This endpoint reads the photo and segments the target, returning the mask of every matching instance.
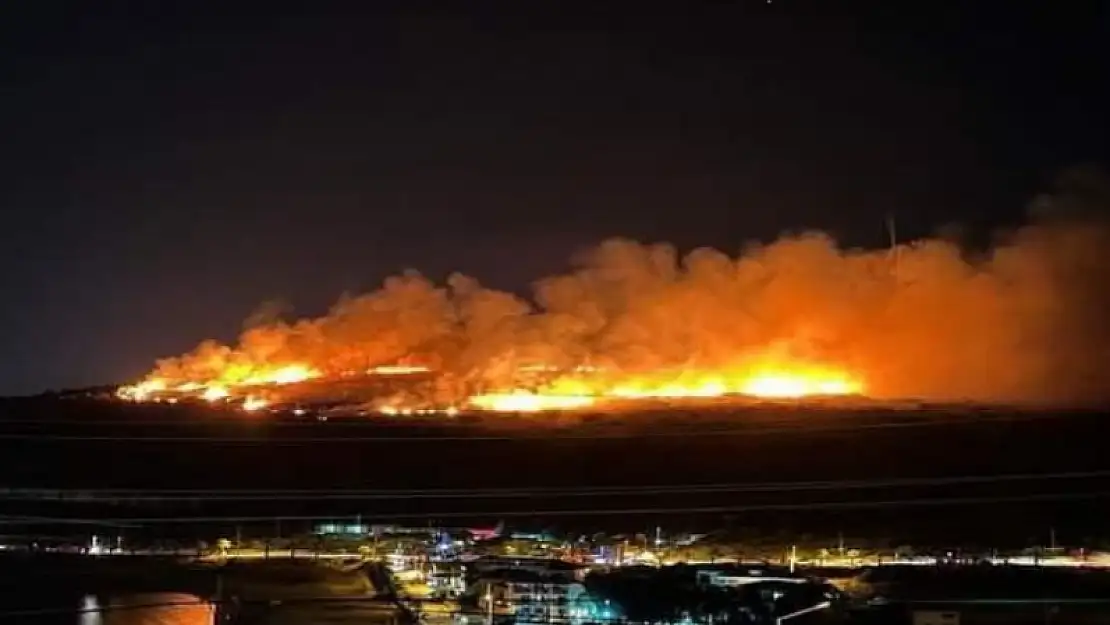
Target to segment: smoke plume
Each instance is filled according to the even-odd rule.
[[[577,259],[571,272],[537,281],[532,301],[482,287],[474,278],[454,274],[441,286],[412,271],[389,279],[375,292],[341,298],[325,316],[292,322],[255,320],[233,347],[205,341],[189,354],[160,361],[154,375],[181,380],[225,378],[284,363],[306,363],[328,375],[385,364],[418,363],[439,373],[440,390],[446,397],[510,385],[522,367],[538,363],[567,371],[587,365],[609,378],[642,375],[682,376],[684,371],[728,370],[757,359],[833,365],[864,380],[868,396],[992,402],[1083,402],[1110,399],[1110,261],[1110,230],[1100,218],[1052,215],[999,239],[989,250],[971,253],[944,239],[926,239],[883,250],[844,250],[826,234],[811,232],[749,247],[737,255],[702,248],[680,256],[672,246],[611,239]]]

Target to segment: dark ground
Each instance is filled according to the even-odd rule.
[[[317,421],[272,415],[246,415],[186,406],[141,406],[73,399],[8,400],[0,411],[0,475],[7,487],[59,489],[310,489],[318,492],[273,501],[211,500],[138,501],[119,496],[115,502],[1,501],[9,514],[79,517],[283,517],[287,532],[300,518],[362,514],[365,521],[394,520],[394,515],[413,515],[410,520],[458,525],[504,519],[513,524],[580,530],[640,530],[662,524],[669,528],[753,527],[776,533],[883,535],[895,541],[1015,543],[1046,542],[1051,527],[1061,543],[1092,542],[1110,535],[1100,522],[1110,510],[1110,474],[1056,479],[874,485],[876,480],[1100,471],[1107,468],[1104,414],[1091,411],[760,407],[577,417],[391,418]],[[511,489],[527,490],[530,496],[469,493],[452,497],[394,497],[388,491],[402,489]],[[583,488],[727,484],[713,493],[678,490],[583,496]],[[749,488],[754,483],[865,480],[868,486],[838,484],[817,488]],[[353,499],[322,498],[320,490],[386,490],[385,497]],[[550,488],[574,488],[572,493],[535,493]]]

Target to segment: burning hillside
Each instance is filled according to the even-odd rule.
[[[506,411],[572,410],[644,398],[721,397],[795,398],[848,395],[952,401],[1048,402],[1104,399],[1108,391],[1107,289],[1110,273],[1103,251],[1110,247],[1106,228],[1063,222],[1025,227],[988,252],[972,257],[946,239],[921,240],[882,251],[843,250],[820,232],[790,236],[732,257],[710,248],[680,256],[673,247],[612,239],[580,258],[574,272],[537,281],[533,301],[483,287],[472,278],[454,274],[441,286],[412,271],[386,280],[379,291],[341,299],[324,317],[291,321],[273,320],[248,329],[233,347],[206,340],[186,355],[162,360],[142,382],[120,389],[119,396],[133,400],[193,398],[233,402],[249,410],[295,399],[306,390],[344,384],[377,389],[362,401],[383,412],[468,409]]]

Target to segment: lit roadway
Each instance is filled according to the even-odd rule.
[[[196,548],[115,550],[91,548],[84,552],[88,555],[109,556],[183,557],[205,562],[218,562],[235,559],[275,559],[340,560],[361,561],[370,559],[360,554],[345,552],[317,552],[308,548],[296,549],[229,549],[221,553],[206,553],[199,555]],[[1038,558],[1027,556],[975,559],[1001,565],[1006,564],[1026,566],[1110,568],[1110,554],[1096,553],[1082,559],[1069,556],[1050,556]],[[798,561],[797,566],[815,566],[831,568],[854,568],[866,566],[905,565],[937,565],[937,559],[926,557],[908,559],[872,558],[829,558],[820,562]],[[730,560],[716,562],[720,564],[736,563]],[[692,564],[712,564],[706,562],[688,562]],[[787,560],[780,563],[786,566]]]

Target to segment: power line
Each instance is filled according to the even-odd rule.
[[[390,513],[386,514],[230,516],[99,518],[84,519],[37,517],[35,523],[79,524],[175,524],[240,523],[284,521],[396,520],[414,519],[540,517],[696,514],[719,514],[766,511],[868,509],[891,507],[917,507],[1001,503],[1023,503],[1110,498],[1110,490],[1067,493],[1047,493],[1007,496],[950,497],[881,500],[873,501],[833,501],[802,503],[775,503],[723,506],[681,507],[595,508],[528,510],[491,510],[467,512],[452,510],[430,513]],[[0,515],[0,524],[27,524],[26,517]]]
[[[923,420],[854,424],[816,424],[812,427],[802,424],[786,427],[721,428],[706,430],[676,430],[668,428],[635,432],[604,432],[554,433],[549,430],[519,435],[438,435],[420,436],[408,435],[392,436],[384,435],[364,436],[277,438],[262,436],[160,436],[104,435],[64,435],[29,433],[0,433],[0,440],[38,442],[210,443],[215,444],[245,445],[293,446],[310,444],[396,443],[453,442],[506,442],[580,440],[613,440],[758,436],[786,434],[806,435],[896,429],[921,429],[957,425],[986,425],[1050,419],[1044,416],[1013,416],[977,420],[970,417]]]
[[[125,528],[126,527],[139,527],[135,522],[114,522],[105,520],[89,519],[66,519],[55,517],[23,515],[0,515],[0,525],[5,524],[53,524],[57,523],[71,525],[85,525],[108,526]]]
[[[0,489],[0,500],[17,501],[39,500],[76,502],[117,499],[132,501],[253,501],[310,500],[441,499],[621,496],[627,495],[740,493],[870,489],[964,485],[1047,480],[1053,481],[1110,477],[1110,470],[1092,471],[982,475],[942,477],[740,483],[575,487],[426,489],[107,489],[38,489],[12,488]]]

